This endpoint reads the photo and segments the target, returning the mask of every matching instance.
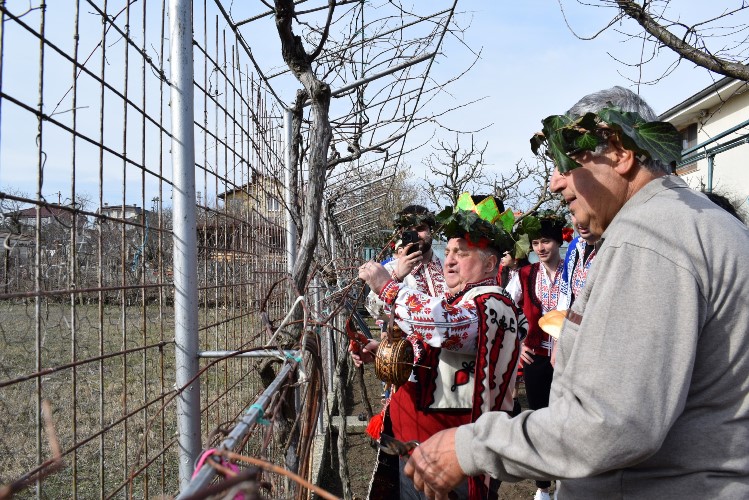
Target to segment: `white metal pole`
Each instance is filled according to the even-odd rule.
[[[285,194],[286,216],[286,226],[287,272],[292,275],[297,251],[296,245],[297,237],[297,229],[290,211],[293,209],[291,188],[292,182],[292,177],[295,173],[291,164],[291,150],[293,138],[292,127],[292,111],[289,109],[285,109],[284,116],[285,157]]]
[[[192,0],[169,0],[169,11],[171,94],[173,189],[173,217],[175,340],[176,387],[184,389],[177,400],[177,412],[180,489],[186,488],[190,481],[195,461],[201,451],[200,406],[200,386],[197,380],[187,385],[199,371],[198,350],[198,291],[197,268],[197,237],[195,187],[194,117],[193,98]]]
[[[334,332],[330,327],[325,334],[326,338],[328,391],[331,395],[334,390],[335,360]],[[331,252],[331,266],[338,277],[338,267],[337,258],[338,250],[336,246],[336,242],[332,235],[332,229],[330,225],[334,223],[326,217],[325,229],[327,242]],[[326,214],[331,213],[326,206]],[[338,278],[335,285],[338,286]]]

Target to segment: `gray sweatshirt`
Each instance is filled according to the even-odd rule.
[[[511,420],[505,413],[486,413],[475,423],[458,428],[455,447],[461,467],[469,476],[485,472],[502,480],[562,478],[559,498],[592,499],[749,498],[749,231],[741,223],[678,178],[669,176],[653,180],[631,198],[610,223],[582,294],[575,302],[561,334],[549,408],[525,412]]]

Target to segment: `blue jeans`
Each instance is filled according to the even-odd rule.
[[[421,492],[415,489],[415,487],[411,479],[405,475],[404,470],[405,463],[407,462],[407,457],[401,457],[399,461],[400,495],[400,500],[426,500],[426,496]],[[465,480],[455,488],[451,497],[457,500],[468,500],[468,484],[467,480]]]

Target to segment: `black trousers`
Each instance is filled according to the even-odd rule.
[[[550,362],[550,357],[543,355],[532,355],[534,361],[530,365],[526,364],[523,369],[523,375],[525,383],[526,393],[530,409],[535,410],[548,406],[551,385],[553,377],[553,368]],[[549,488],[551,484],[549,481],[536,481],[537,488]]]

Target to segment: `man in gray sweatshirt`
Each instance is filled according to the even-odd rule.
[[[447,498],[445,492],[465,475],[487,474],[501,480],[560,478],[559,499],[749,498],[749,232],[744,225],[670,173],[669,164],[679,158],[681,143],[677,131],[668,124],[657,122],[654,113],[637,95],[619,86],[586,96],[564,115],[544,119],[544,132],[531,140],[535,151],[544,147],[557,166],[550,188],[562,194],[576,220],[604,239],[584,288],[569,312],[560,336],[549,408],[525,412],[513,419],[501,412],[484,413],[476,422],[437,434],[416,448],[405,470],[429,498]]]

